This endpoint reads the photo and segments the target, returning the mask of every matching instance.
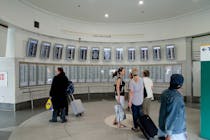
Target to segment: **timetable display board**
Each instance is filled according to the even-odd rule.
[[[140,57],[141,61],[147,61],[148,59],[148,47],[141,47],[140,50]]]
[[[54,47],[54,53],[53,58],[58,60],[62,58],[63,45],[61,44],[55,44]]]
[[[50,52],[51,44],[52,43],[43,41],[41,44],[40,54],[40,58],[45,59],[49,58]]]
[[[36,39],[29,38],[27,43],[26,50],[26,56],[29,57],[36,57],[37,48],[38,44],[38,40]]]
[[[104,57],[104,61],[110,61],[111,59],[111,48],[104,48],[103,51]]]
[[[122,61],[123,59],[123,48],[116,48],[116,61]]]
[[[175,49],[175,45],[166,45],[166,58],[169,60],[174,60],[176,57]]]
[[[82,61],[87,60],[87,54],[88,48],[86,47],[80,47],[79,54],[79,60],[84,60]]]
[[[153,60],[159,60],[157,61],[161,60],[161,47],[159,46],[153,46]]]
[[[136,49],[134,48],[128,48],[128,61],[134,61],[135,59],[136,53]]]
[[[92,60],[99,60],[99,48],[92,48],[91,51]]]
[[[67,45],[66,48],[66,59],[69,60],[74,60],[75,58],[75,46],[71,45]]]

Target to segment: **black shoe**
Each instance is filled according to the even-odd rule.
[[[135,132],[138,132],[141,131],[137,128],[132,127],[131,130]]]
[[[67,122],[67,119],[65,119],[60,122],[63,123]]]
[[[50,122],[57,122],[57,120],[55,120],[51,119],[51,120],[48,121]]]

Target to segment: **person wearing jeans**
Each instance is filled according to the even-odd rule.
[[[134,125],[132,129],[132,130],[136,132],[139,131],[138,126],[138,122],[137,122],[141,115],[143,115],[142,109],[143,97],[143,87],[144,89],[143,83],[143,79],[141,79],[138,75],[138,70],[137,68],[133,68],[132,71],[133,78],[130,82],[129,87],[129,106],[132,110],[133,120],[133,125]]]

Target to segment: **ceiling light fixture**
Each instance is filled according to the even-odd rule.
[[[109,14],[106,13],[104,16],[105,18],[109,18]]]
[[[139,5],[143,5],[145,3],[143,2],[145,1],[141,0],[139,1]]]

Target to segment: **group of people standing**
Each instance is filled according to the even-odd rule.
[[[153,93],[152,91],[153,83],[151,79],[149,77],[150,74],[148,70],[144,70],[142,74],[143,74],[143,78],[139,78],[141,77],[137,74],[139,73],[137,68],[133,68],[129,76],[130,79],[128,83],[128,94],[129,92],[128,101],[128,106],[132,111],[134,127],[131,129],[134,131],[138,131],[138,125],[137,121],[140,116],[144,114],[148,114],[149,116],[150,108],[150,103],[153,98]],[[125,83],[123,80],[123,78],[125,74],[125,69],[122,67],[121,66],[118,70],[113,73],[113,77],[117,77],[115,84],[115,96],[117,103],[121,104],[121,105],[124,109],[125,105]],[[116,122],[116,118],[114,121],[114,124],[118,124],[118,127],[126,127],[119,122]],[[147,97],[144,98],[143,94],[145,86],[147,93]]]
[[[169,88],[163,91],[161,95],[161,104],[159,114],[159,128],[158,135],[163,136],[165,140],[187,140],[186,133],[186,126],[185,107],[183,97],[179,89],[182,87],[184,80],[183,76],[180,74],[173,74],[170,79],[170,83]],[[130,80],[128,84],[128,90],[129,94],[128,99],[128,107],[131,109],[133,118],[133,125],[132,130],[136,132],[139,130],[138,123],[138,119],[141,115],[145,114],[150,115],[150,105],[153,98],[153,90],[152,92],[153,83],[151,79],[149,78],[150,74],[148,70],[144,70],[142,74],[143,76],[142,78],[138,75],[139,73],[137,68],[133,68],[129,76]],[[52,120],[51,118],[50,122],[57,122],[57,116],[60,115],[61,121],[62,123],[67,122],[66,115],[67,110],[68,112],[68,103],[67,94],[66,90],[69,84],[68,79],[65,74],[62,67],[58,67],[56,70],[56,75],[53,79],[50,91],[50,97],[52,101],[53,107]],[[117,71],[113,73],[113,77],[117,77],[115,84],[115,96],[117,103],[121,105],[124,109],[125,105],[125,83],[123,80],[125,73],[125,69],[121,66]],[[115,119],[114,124],[118,125],[119,128],[125,126]],[[147,97],[144,97],[144,88],[147,93]]]
[[[185,109],[183,97],[179,89],[182,87],[184,80],[183,76],[180,74],[172,74],[170,81],[170,85],[168,89],[164,90],[161,96],[161,104],[159,114],[159,126],[158,135],[162,137],[166,140],[187,140],[186,133],[186,128]],[[151,100],[153,100],[153,90],[152,92],[153,85],[153,81],[149,77],[151,73],[147,70],[142,71],[142,77],[139,76],[138,68],[133,68],[129,76],[130,79],[128,83],[128,94],[129,92],[128,101],[128,107],[131,109],[133,118],[133,126],[131,129],[136,132],[139,131],[138,119],[145,114],[150,115],[150,108]],[[125,70],[122,66],[118,70],[113,73],[113,77],[117,77],[115,84],[115,96],[117,103],[121,105],[124,109],[125,101],[125,82],[122,80],[125,74]],[[121,122],[116,122],[116,118],[113,124],[118,124],[118,128],[125,127]],[[144,87],[147,94],[144,98]]]

